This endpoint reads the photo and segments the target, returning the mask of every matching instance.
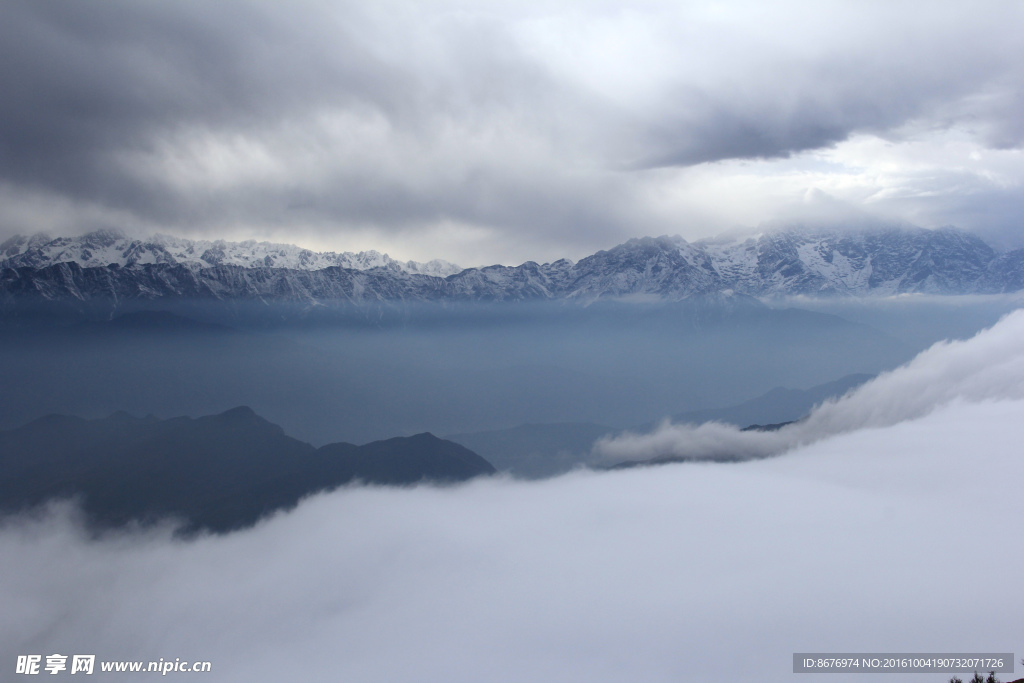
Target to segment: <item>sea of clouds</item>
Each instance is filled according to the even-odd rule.
[[[580,472],[537,483],[495,478],[454,487],[350,488],[320,495],[245,532],[180,541],[166,527],[88,538],[67,506],[33,518],[8,519],[0,529],[0,667],[12,676],[17,654],[96,654],[99,660],[210,660],[214,672],[195,676],[218,681],[680,681],[793,681],[792,653],[796,652],[1024,652],[1024,590],[1021,531],[1024,518],[1024,313],[1019,311],[969,341],[936,345],[905,366],[814,412],[806,422],[774,433],[741,433],[726,428],[665,426],[655,437],[627,436],[602,445],[610,453],[640,457],[656,453],[706,454],[725,447],[773,457],[737,463],[696,462],[609,472]],[[801,674],[797,681],[866,681],[863,675]],[[909,675],[900,681],[945,681],[949,675]],[[712,447],[686,445],[713,429]],[[133,681],[129,674],[109,674],[109,680]]]
[[[881,375],[843,396],[818,406],[804,419],[774,431],[743,431],[731,425],[713,422],[696,425],[664,422],[653,432],[644,434],[627,433],[603,439],[595,445],[596,452],[610,461],[646,460],[661,457],[696,459],[739,459],[771,456],[837,435],[857,430],[884,427],[919,418],[956,400],[972,402],[1024,399],[1024,310],[1018,310],[1004,317],[999,323],[968,340],[937,343],[903,366]]]

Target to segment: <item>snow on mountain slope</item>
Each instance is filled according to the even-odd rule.
[[[155,298],[170,296],[205,296],[270,300],[342,301],[423,300],[512,301],[535,299],[566,299],[584,302],[605,298],[680,300],[696,296],[740,294],[757,297],[785,296],[1003,293],[1024,290],[1024,249],[998,254],[977,236],[950,228],[935,230],[903,227],[859,230],[776,230],[747,238],[688,241],[678,237],[637,238],[574,262],[563,259],[552,263],[461,269],[444,261],[402,263],[375,251],[348,253],[314,252],[294,246],[252,242],[194,241],[160,235],[148,241],[131,240],[115,232],[97,232],[77,238],[17,237],[0,245],[0,294],[9,299],[26,295],[42,299]]]
[[[114,263],[121,267],[151,264],[180,264],[195,269],[224,265],[242,266],[247,268],[262,267],[302,270],[318,270],[335,266],[357,270],[376,268],[390,268],[412,273],[443,277],[462,271],[458,265],[436,259],[425,264],[412,261],[401,262],[374,250],[356,253],[315,252],[297,246],[249,240],[242,242],[192,240],[159,234],[145,240],[132,239],[117,231],[101,230],[77,237],[52,239],[45,235],[29,237],[17,236],[0,245],[0,266],[41,268],[58,263],[75,262],[84,267],[104,267]]]
[[[894,228],[859,231],[775,231],[744,239],[710,239],[689,243],[679,237],[639,238],[581,260],[571,271],[570,296],[584,297],[647,294],[673,298],[730,290],[754,296],[843,294],[850,295],[911,293],[946,294],[1019,289],[1022,258],[1006,255],[998,260],[995,252],[979,238],[961,231]],[[998,270],[989,266],[998,261]]]

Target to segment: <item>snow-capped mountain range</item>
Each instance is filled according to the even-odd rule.
[[[242,242],[192,240],[159,234],[144,240],[130,238],[117,230],[101,230],[77,237],[51,238],[44,234],[14,237],[0,244],[0,268],[43,268],[57,263],[74,262],[85,268],[100,267],[116,264],[121,267],[152,264],[180,264],[195,270],[222,265],[248,267],[283,268],[297,270],[318,270],[333,266],[357,270],[376,268],[390,268],[412,273],[443,277],[464,270],[455,264],[439,260],[422,263],[411,261],[401,262],[374,250],[356,253],[315,252],[298,246],[250,240]]]
[[[955,229],[875,228],[864,230],[780,230],[742,239],[687,241],[679,237],[639,238],[573,262],[564,259],[552,263],[460,269],[446,262],[401,263],[375,251],[356,254],[317,253],[291,246],[260,243],[197,242],[164,237],[139,242],[109,231],[55,240],[17,237],[0,245],[0,301],[8,303],[23,300],[143,300],[170,297],[197,299],[368,303],[378,301],[501,301],[562,299],[586,302],[610,298],[640,298],[679,300],[701,295],[742,294],[758,297],[797,295],[889,295],[905,293],[954,294],[1016,292],[1024,289],[1024,249],[999,253],[973,234]]]

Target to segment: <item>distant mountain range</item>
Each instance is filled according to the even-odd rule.
[[[777,387],[758,397],[730,407],[683,412],[672,415],[670,419],[679,424],[699,424],[711,421],[725,422],[743,428],[754,426],[775,425],[796,420],[806,416],[815,406],[829,399],[841,397],[849,391],[872,379],[874,375],[857,373],[803,390]],[[640,429],[654,428],[653,423]]]
[[[1014,292],[1024,289],[1024,249],[999,253],[973,234],[955,229],[876,228],[862,231],[776,231],[741,240],[704,240],[691,243],[679,237],[637,238],[574,263],[564,259],[550,263],[461,269],[445,262],[402,264],[374,251],[357,254],[316,253],[296,247],[258,243],[197,242],[161,237],[146,241],[130,240],[116,233],[98,232],[76,238],[58,239],[15,237],[0,245],[0,306],[36,301],[101,302],[114,305],[163,299],[272,301],[318,304],[436,301],[594,300],[620,298],[671,300],[738,294],[759,297],[794,295],[888,295],[906,293],[953,294]]]
[[[456,482],[496,472],[487,461],[460,445],[427,433],[375,442],[360,446],[340,442],[316,448],[286,435],[281,428],[261,418],[250,409],[241,406],[218,415],[161,420],[154,417],[138,418],[121,412],[97,421],[59,415],[45,417],[0,435],[0,513],[17,513],[55,499],[77,498],[90,525],[100,528],[171,518],[179,521],[186,532],[202,529],[223,532],[251,525],[264,515],[295,506],[302,497],[355,481],[381,485],[407,485],[425,481]]]
[[[355,253],[316,252],[293,245],[279,244],[251,240],[239,242],[192,240],[159,234],[144,240],[130,238],[117,230],[102,230],[75,237],[51,238],[47,235],[16,236],[0,244],[0,267],[18,268],[23,267],[42,268],[59,263],[76,263],[84,268],[103,267],[115,264],[123,268],[152,264],[182,265],[194,270],[224,265],[251,268],[280,268],[296,270],[319,270],[333,266],[356,270],[379,268],[443,277],[464,270],[455,264],[439,260],[423,263],[409,261],[401,262],[374,250]]]
[[[508,429],[448,435],[444,438],[463,445],[484,457],[500,471],[526,478],[544,478],[567,472],[578,466],[605,466],[592,453],[593,444],[601,437],[622,431],[609,427],[587,423],[552,423],[547,424],[526,424]],[[697,424],[713,421],[729,423],[741,428],[760,427],[798,420],[808,414],[812,408],[828,399],[839,397],[872,378],[870,374],[852,374],[837,380],[802,390],[778,387],[758,397],[733,406],[680,413],[670,416],[672,422]],[[653,430],[657,424],[652,422],[634,427],[628,431],[645,432]]]

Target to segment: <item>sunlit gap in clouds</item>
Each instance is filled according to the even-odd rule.
[[[8,520],[0,531],[0,659],[7,664],[21,653],[95,653],[102,659],[209,659],[217,681],[340,680],[476,681],[791,680],[791,653],[798,651],[1019,651],[1021,612],[1019,522],[1024,516],[1023,399],[1024,313],[1017,312],[969,341],[934,346],[909,364],[816,411],[785,456],[735,464],[691,463],[604,473],[582,472],[531,484],[497,477],[451,488],[348,488],[315,497],[246,531],[185,541],[172,539],[170,529],[115,533],[90,541],[66,508],[32,519]],[[935,680],[925,674],[901,680]]]

